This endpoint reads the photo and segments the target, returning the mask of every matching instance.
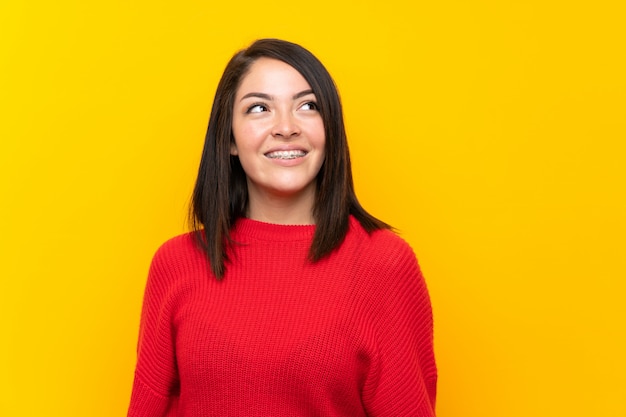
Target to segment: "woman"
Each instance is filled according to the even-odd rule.
[[[334,83],[323,65],[308,51],[294,43],[266,38],[237,53],[227,65],[215,95],[192,204],[193,232],[173,238],[158,250],[151,265],[144,299],[134,385],[128,416],[433,416],[437,376],[432,345],[432,317],[428,293],[412,249],[384,223],[365,212],[355,197],[341,106]]]

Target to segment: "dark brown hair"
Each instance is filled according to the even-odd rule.
[[[262,57],[280,60],[293,67],[305,78],[315,95],[325,130],[325,159],[316,179],[316,195],[313,211],[316,227],[309,254],[310,260],[314,262],[326,256],[341,244],[346,235],[349,225],[349,214],[353,215],[368,232],[391,228],[365,211],[358,201],[354,191],[349,153],[340,99],[335,85],[329,73],[320,61],[306,49],[294,43],[276,39],[261,39],[235,54],[227,65],[217,88],[212,107],[201,160],[190,209],[190,220],[198,244],[206,254],[212,270],[217,278],[223,277],[226,267],[228,246],[233,244],[230,238],[230,230],[237,219],[245,216],[248,203],[248,193],[245,173],[237,156],[230,155],[230,148],[233,141],[232,126],[234,100],[238,87],[254,62]]]

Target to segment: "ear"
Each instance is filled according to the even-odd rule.
[[[238,155],[238,152],[236,144],[234,141],[232,141],[230,147],[230,154],[234,156]]]

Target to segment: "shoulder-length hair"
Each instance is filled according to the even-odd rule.
[[[262,57],[283,61],[298,71],[309,84],[316,98],[325,131],[325,159],[316,179],[316,194],[313,211],[316,227],[309,254],[310,261],[315,262],[328,255],[342,243],[348,231],[351,213],[368,232],[391,228],[365,211],[358,201],[354,190],[348,146],[339,94],[332,78],[321,62],[310,52],[297,44],[277,39],[260,39],[235,54],[227,65],[215,93],[196,183],[191,200],[190,221],[197,243],[206,254],[212,271],[218,279],[224,276],[228,255],[229,246],[234,244],[230,237],[230,231],[236,220],[245,215],[248,204],[248,193],[245,173],[237,156],[231,155],[230,151],[233,141],[232,124],[235,95],[242,80],[256,60]]]

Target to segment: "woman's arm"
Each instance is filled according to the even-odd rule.
[[[162,417],[169,414],[175,401],[178,382],[175,355],[175,345],[172,321],[173,305],[172,301],[174,273],[170,256],[172,241],[163,245],[156,253],[151,264],[145,291],[141,316],[139,337],[137,351],[137,361],[128,417]]]
[[[377,357],[363,393],[364,403],[369,415],[378,417],[385,416],[435,417],[435,405],[437,374],[433,348],[433,322],[430,298],[425,282],[415,256],[409,245],[395,236],[384,244],[386,248],[379,253],[387,259],[381,259],[380,277],[377,298],[379,302],[376,307]]]

